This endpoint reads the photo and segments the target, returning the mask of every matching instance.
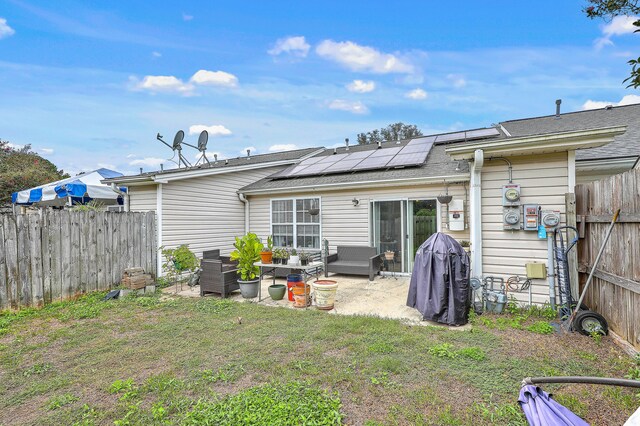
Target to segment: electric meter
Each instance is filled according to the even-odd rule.
[[[510,230],[516,230],[520,229],[520,213],[519,208],[505,208],[503,215],[503,229]]]
[[[560,221],[560,211],[554,210],[542,210],[541,213],[541,220],[542,224],[547,228],[553,228],[559,225]]]
[[[510,184],[508,185],[503,185],[502,190],[503,206],[520,206],[520,185],[514,184]]]

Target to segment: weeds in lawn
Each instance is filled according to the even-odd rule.
[[[481,403],[475,402],[473,405],[473,410],[484,419],[489,421],[492,423],[500,423],[507,424],[511,426],[521,425],[524,426],[528,424],[521,409],[517,403],[498,404],[492,403]]]
[[[220,382],[227,383],[232,383],[236,381],[244,374],[245,370],[241,365],[232,364],[228,364],[221,367],[216,371],[210,370],[203,370],[201,377],[206,381],[212,383]]]
[[[76,396],[70,393],[66,393],[61,395],[51,398],[47,404],[47,409],[52,411],[73,403],[80,399]]]
[[[532,324],[526,327],[527,330],[535,333],[542,334],[550,334],[554,333],[555,330],[552,325],[545,321],[537,321]]]
[[[455,358],[457,355],[453,349],[453,345],[449,343],[443,343],[432,346],[428,349],[428,353],[437,357],[442,358]]]
[[[24,371],[23,374],[24,377],[29,377],[33,375],[38,375],[46,373],[52,370],[52,365],[47,363],[42,363],[40,364],[36,364],[29,368]]]
[[[456,353],[461,356],[472,359],[478,361],[482,361],[486,359],[486,355],[482,349],[477,347],[466,347],[468,348],[463,348],[457,351]]]
[[[342,419],[340,399],[335,394],[331,394],[324,390],[299,382],[291,382],[284,384],[270,384],[250,388],[217,401],[199,400],[191,411],[185,415],[183,424],[190,425],[212,424],[221,425],[234,425],[243,424],[252,425],[267,424],[290,425],[306,424],[321,425],[339,425]]]
[[[202,298],[196,302],[196,309],[199,311],[204,313],[215,314],[227,311],[231,308],[234,302],[228,299],[221,299],[210,297]]]

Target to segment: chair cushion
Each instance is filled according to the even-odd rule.
[[[360,268],[364,267],[368,267],[368,261],[345,260],[340,259],[336,260],[338,261],[331,262],[330,261],[329,266],[343,267],[356,267]]]

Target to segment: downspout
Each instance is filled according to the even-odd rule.
[[[125,213],[130,211],[129,205],[129,196],[128,192],[123,191],[119,188],[117,187],[115,183],[111,183],[111,189],[115,192],[123,196],[123,200],[124,204],[123,205]]]
[[[250,211],[250,203],[249,201],[243,193],[238,193],[238,197],[240,201],[244,203],[244,214],[245,212],[244,226],[245,234],[249,233]]]
[[[163,186],[160,182],[157,186],[156,197],[157,195],[156,206],[156,217],[157,239],[157,269],[156,276],[158,277],[162,276],[162,262],[161,249],[163,242],[163,210],[162,187]]]
[[[482,183],[481,174],[484,163],[484,153],[481,149],[477,149],[474,154],[474,161],[471,167],[470,186],[470,214],[470,228],[471,250],[471,266],[472,272],[471,276],[481,279],[483,274],[482,265],[482,207],[481,203],[482,197]]]

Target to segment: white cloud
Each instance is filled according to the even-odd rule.
[[[193,20],[194,17],[195,16],[184,13],[182,15],[183,22],[184,20],[185,22]]]
[[[293,144],[277,144],[270,146],[268,149],[269,152],[276,152],[289,151],[293,150],[298,149],[297,145]]]
[[[461,88],[465,86],[466,85],[466,81],[462,75],[458,74],[449,74],[448,73],[447,78],[455,88]]]
[[[306,57],[310,49],[310,45],[306,41],[304,36],[293,36],[291,37],[281,38],[277,40],[272,49],[268,50],[268,54],[275,56],[280,54],[285,53],[300,57]]]
[[[15,34],[15,30],[12,28],[7,24],[7,20],[4,18],[0,18],[0,39],[4,38],[9,37]]]
[[[129,165],[134,166],[157,168],[162,164],[168,161],[168,160],[162,158],[152,157],[146,157],[142,159],[137,159],[130,162]]]
[[[160,52],[154,51],[153,50],[152,55],[153,57],[158,58],[162,56],[162,54]]]
[[[411,91],[410,91],[405,94],[405,97],[416,100],[422,100],[427,98],[428,96],[427,92],[422,89],[418,88],[415,89]]]
[[[606,46],[613,45],[611,38],[615,36],[618,36],[635,33],[633,32],[639,28],[633,25],[634,22],[640,19],[640,17],[634,16],[616,16],[608,23],[602,27],[603,37],[596,39],[594,42],[596,49],[600,49]]]
[[[188,93],[192,91],[193,87],[174,76],[153,76],[149,75],[144,77],[142,81],[137,84],[137,88],[157,92],[175,92]]]
[[[337,99],[332,101],[328,105],[328,109],[347,111],[356,114],[367,114],[369,111],[367,107],[362,102],[358,101],[350,101]]]
[[[230,135],[233,133],[223,125],[212,125],[208,126],[204,125],[193,125],[189,127],[189,134],[191,135],[200,134],[204,130],[208,131],[209,136],[221,136]]]
[[[602,31],[605,36],[618,36],[626,34],[630,34],[634,32],[637,28],[633,24],[636,20],[640,19],[640,17],[634,16],[616,16],[607,24],[603,26]]]
[[[251,154],[251,155],[255,155],[257,152],[257,148],[253,146],[248,146],[239,151],[241,155],[246,156],[247,154],[247,150],[250,150]]]
[[[54,150],[55,149],[49,148],[40,148],[38,151],[44,154],[53,154]]]
[[[598,109],[603,108],[610,105],[615,106],[621,106],[635,104],[640,104],[640,95],[626,95],[618,102],[600,101],[588,100],[583,104],[582,108],[583,110]]]
[[[395,55],[381,52],[374,48],[366,46],[362,46],[350,41],[342,42],[336,42],[332,40],[323,40],[316,48],[316,53],[323,58],[329,60],[339,63],[354,71],[363,71],[382,74],[393,73],[411,73],[415,70],[412,65],[406,62]]]
[[[217,71],[199,70],[192,76],[190,81],[197,84],[202,85],[220,86],[227,87],[236,87],[238,84],[238,79],[235,75],[222,71]]]
[[[354,80],[354,81],[350,83],[346,86],[349,91],[359,93],[365,93],[372,92],[375,88],[375,82],[373,81]]]

